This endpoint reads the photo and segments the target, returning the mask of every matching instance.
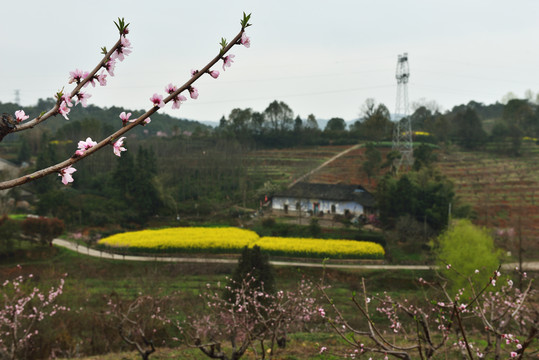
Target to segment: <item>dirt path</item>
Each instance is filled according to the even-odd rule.
[[[318,171],[326,166],[335,160],[344,155],[345,155],[351,151],[363,146],[363,144],[357,144],[339,153],[328,160],[316,168],[301,176],[297,179],[292,182],[288,185],[289,189],[297,183],[302,181],[306,178],[310,176],[314,173]]]
[[[237,264],[237,259],[201,258],[191,257],[159,257],[124,255],[115,254],[93,249],[61,239],[54,239],[53,244],[57,246],[66,248],[84,255],[106,259],[130,261],[167,262],[204,263]],[[356,264],[332,264],[312,263],[288,261],[270,261],[271,265],[280,266],[307,267],[316,268],[324,267],[329,268],[354,269],[389,270],[430,270],[435,268],[434,266],[422,265],[391,265],[379,264],[381,265],[367,264],[362,265]],[[523,264],[524,270],[531,271],[539,271],[539,262],[528,262]],[[502,264],[502,269],[513,269],[517,264]]]

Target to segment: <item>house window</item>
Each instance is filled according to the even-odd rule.
[[[331,206],[331,213],[334,214],[336,213],[336,207],[333,203]]]
[[[319,204],[318,202],[314,202],[313,205],[313,210],[314,214],[318,214],[319,210]]]
[[[288,212],[288,204],[285,204],[284,207],[284,213],[287,214]]]
[[[296,202],[296,211],[301,211],[301,204],[300,202]]]

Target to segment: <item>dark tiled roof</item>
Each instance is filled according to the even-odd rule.
[[[275,194],[274,197],[312,198],[324,200],[347,201],[354,201],[365,206],[374,207],[376,203],[374,196],[361,186],[359,185],[333,184],[310,183],[300,182],[290,188]]]

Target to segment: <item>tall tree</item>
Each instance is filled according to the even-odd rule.
[[[476,149],[481,146],[482,146],[486,139],[486,134],[483,129],[481,121],[475,111],[468,107],[464,112],[457,113],[453,119],[454,127],[453,135],[462,146],[467,149]]]
[[[313,115],[315,114],[309,114],[305,125],[305,129],[306,128],[317,130],[319,129],[319,126],[315,116]]]
[[[267,122],[270,129],[274,131],[289,131],[293,129],[293,112],[289,106],[283,102],[276,101],[271,102],[264,112],[264,117]]]
[[[539,135],[539,110],[534,111],[532,104],[528,100],[511,99],[504,108],[502,119],[506,122],[508,138],[509,136],[511,143],[511,153],[514,155],[519,155],[523,136],[535,137]]]
[[[341,118],[331,118],[326,125],[324,131],[329,132],[342,132],[346,130],[346,122]]]
[[[424,167],[427,167],[437,160],[437,156],[434,152],[433,148],[423,143],[422,142],[419,146],[414,148],[413,153],[414,162],[413,166],[413,170],[417,171]]]
[[[294,123],[294,132],[297,133],[301,132],[303,129],[303,122],[299,115],[295,118]]]
[[[366,145],[365,156],[366,160],[362,164],[362,169],[367,175],[369,181],[370,183],[371,178],[377,175],[382,165],[382,156],[379,150],[375,148],[374,143],[369,143]]]
[[[252,112],[251,108],[245,109],[234,108],[231,112],[228,118],[228,125],[236,135],[246,135],[251,127]]]
[[[391,138],[393,127],[390,117],[390,113],[386,106],[382,104],[376,105],[373,99],[367,99],[363,108],[363,120],[360,127],[360,132],[362,137],[368,140],[375,141],[379,141]]]

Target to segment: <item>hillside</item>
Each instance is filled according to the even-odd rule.
[[[45,128],[50,129],[53,133],[63,126],[67,124],[88,119],[96,119],[102,126],[106,125],[116,129],[121,127],[121,121],[118,116],[123,111],[132,113],[131,118],[135,118],[143,114],[146,110],[139,110],[125,109],[118,107],[103,108],[89,104],[86,108],[79,106],[69,114],[69,122],[60,115],[51,118],[41,125]],[[138,127],[132,131],[138,136],[156,135],[158,132],[162,135],[169,135],[175,132],[191,132],[202,130],[209,130],[211,127],[192,120],[176,118],[166,114],[157,113],[151,116],[152,120],[151,126],[144,128]],[[48,99],[40,99],[35,106],[28,106],[24,107],[25,112],[32,117],[38,116],[41,112],[50,110],[54,105],[54,100],[50,98]],[[12,103],[0,103],[0,113],[14,114],[15,111],[21,109],[19,105]]]
[[[539,236],[539,165],[536,160],[539,149],[533,143],[524,144],[524,156],[517,157],[502,156],[494,153],[472,152],[453,149],[449,152],[439,151],[437,168],[451,179],[455,185],[456,196],[461,205],[468,204],[473,208],[475,215],[474,222],[492,229],[500,230],[499,244],[515,255],[519,236],[522,236],[523,246],[527,251],[524,258],[533,258],[539,249],[539,244],[536,240]],[[319,147],[314,150],[304,149],[290,149],[255,152],[252,157],[261,160],[276,182],[286,183],[314,168],[335,154],[337,150],[342,151],[348,147]],[[318,183],[334,183],[361,184],[371,191],[376,190],[376,180],[369,179],[360,166],[364,160],[364,148],[359,148],[343,156],[309,177],[307,181]],[[385,155],[390,149],[386,147],[379,150]],[[514,235],[508,237],[508,229],[513,229]]]
[[[454,182],[456,194],[464,203],[471,204],[476,213],[475,223],[500,230],[500,239],[508,250],[515,249],[520,236],[528,252],[527,256],[537,255],[539,232],[539,165],[537,161],[537,147],[532,144],[528,144],[522,157],[508,157],[490,153],[455,151],[448,153],[441,153],[438,168]],[[507,236],[507,230],[513,229],[514,236]]]

